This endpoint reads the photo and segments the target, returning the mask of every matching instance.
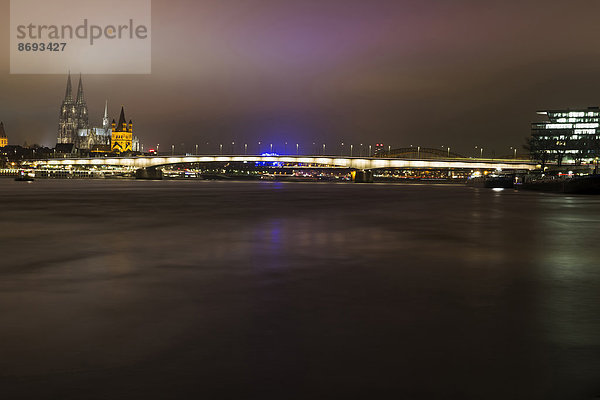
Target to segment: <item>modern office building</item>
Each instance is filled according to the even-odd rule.
[[[563,110],[555,110],[539,111],[538,115],[544,116],[544,121],[532,123],[532,133],[529,143],[530,150],[532,157],[538,160],[543,164],[547,162],[555,162],[559,164],[576,164],[590,162],[600,155],[600,107],[590,107],[586,109],[574,110],[569,109]]]

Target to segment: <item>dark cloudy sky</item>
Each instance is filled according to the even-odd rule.
[[[104,100],[108,98],[111,113],[115,118],[122,103],[146,148],[158,142],[165,146],[184,143],[188,150],[196,143],[249,142],[299,143],[306,148],[314,141],[333,147],[341,141],[353,144],[383,142],[394,147],[413,145],[439,147],[444,144],[468,155],[476,145],[507,155],[509,146],[522,145],[538,109],[600,105],[600,2],[596,0],[547,1],[451,0],[242,0],[155,0],[152,4],[153,75],[144,76],[84,75],[84,84],[92,123],[100,123]],[[59,105],[64,94],[65,75],[9,75],[9,0],[0,0],[0,51],[0,115],[12,143],[35,142],[50,145],[55,144]]]

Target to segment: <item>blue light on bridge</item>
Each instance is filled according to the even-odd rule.
[[[256,162],[256,166],[267,167],[282,167],[284,163],[280,162],[269,162],[259,161],[261,162]],[[262,153],[261,156],[264,157],[279,157],[280,155],[276,153]]]

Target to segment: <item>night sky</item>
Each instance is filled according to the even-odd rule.
[[[538,109],[600,105],[600,3],[596,0],[544,1],[448,0],[369,0],[213,0],[155,0],[152,9],[153,75],[84,75],[84,86],[92,125],[101,123],[104,101],[108,98],[111,117],[117,118],[122,103],[146,149],[160,142],[161,148],[176,144],[178,150],[191,151],[194,144],[241,143],[271,142],[283,153],[283,142],[300,143],[302,151],[309,151],[313,141],[337,149],[341,141],[350,144],[383,142],[394,147],[414,145],[437,147],[447,146],[466,155],[473,155],[475,146],[483,146],[498,155],[510,153],[509,146],[522,146]],[[0,120],[4,121],[10,144],[37,143],[50,146],[55,145],[59,107],[64,95],[66,75],[9,75],[9,0],[0,0],[0,51]]]

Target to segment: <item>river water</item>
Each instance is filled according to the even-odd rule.
[[[435,185],[172,181],[42,181],[27,183],[0,179],[0,392],[3,399],[129,399],[133,398],[280,399],[392,398],[543,399],[591,399],[600,397],[600,198]]]

